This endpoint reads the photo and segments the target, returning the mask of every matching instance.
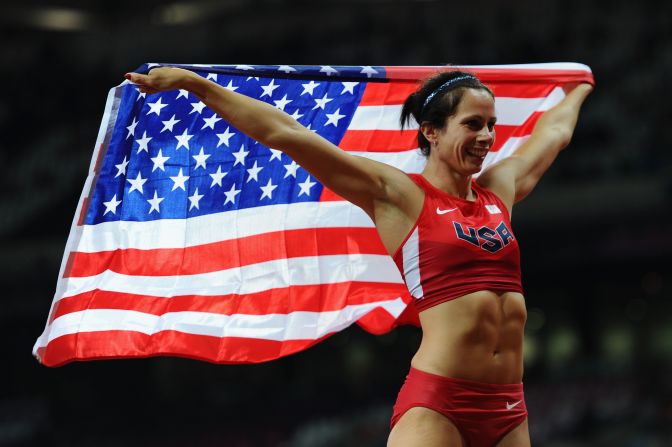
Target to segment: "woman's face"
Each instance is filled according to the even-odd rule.
[[[435,128],[430,125],[423,125],[423,132],[431,144],[430,161],[434,158],[436,162],[444,163],[455,172],[466,176],[474,174],[480,171],[485,157],[494,143],[495,137],[494,125],[496,121],[495,108],[495,101],[486,90],[466,89],[454,115],[450,116],[442,129]]]

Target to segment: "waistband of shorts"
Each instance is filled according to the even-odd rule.
[[[483,393],[512,393],[523,392],[523,383],[503,384],[481,382],[460,378],[449,377],[428,372],[411,367],[406,379],[412,377],[425,378],[429,380],[433,380],[449,384],[453,384],[461,387]]]

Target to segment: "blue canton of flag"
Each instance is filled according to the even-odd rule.
[[[129,83],[123,87],[118,116],[84,223],[89,224],[119,220],[142,221],[161,219],[178,219],[258,206],[319,200],[323,187],[315,178],[278,150],[264,146],[243,134],[216,115],[195,96],[183,90],[146,95]],[[222,73],[196,72],[226,88],[266,102],[288,113],[300,123],[337,145],[347,129],[364,91],[365,83],[322,79],[318,82],[293,78],[248,76]],[[301,67],[304,73],[319,72],[325,67]]]

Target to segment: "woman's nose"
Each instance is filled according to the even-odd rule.
[[[486,126],[487,127],[483,127],[479,133],[478,138],[480,142],[484,142],[484,143],[488,142],[491,144],[494,140],[495,136],[495,132],[494,128],[490,129],[490,128]]]

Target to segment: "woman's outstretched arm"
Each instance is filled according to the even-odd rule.
[[[521,200],[531,192],[537,183],[556,158],[559,152],[569,144],[575,129],[580,109],[584,101],[593,88],[590,84],[579,84],[572,89],[560,103],[543,114],[539,119],[529,139],[509,157],[497,163],[485,171],[478,179],[478,183],[496,192],[509,206]]]
[[[281,150],[333,191],[361,208],[374,219],[374,204],[375,200],[394,201],[403,195],[397,193],[398,186],[410,181],[402,172],[388,165],[348,154],[331,143],[303,126],[290,116],[271,105],[229,90],[190,71],[177,68],[162,67],[151,70],[148,75],[129,73],[125,77],[138,86],[142,92],[153,93],[175,89],[185,89],[192,93],[217,114],[245,134],[269,148]]]

